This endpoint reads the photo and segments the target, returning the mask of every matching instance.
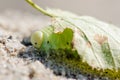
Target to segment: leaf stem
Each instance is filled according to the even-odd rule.
[[[50,17],[54,17],[55,16],[49,13],[45,10],[36,4],[31,0],[26,0],[30,5],[45,15],[46,15]]]

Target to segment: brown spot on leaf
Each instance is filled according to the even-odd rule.
[[[87,42],[87,46],[90,48],[91,47],[91,43],[89,42]]]
[[[97,33],[94,37],[94,41],[95,40],[101,45],[109,39],[106,37],[106,36],[98,34]]]

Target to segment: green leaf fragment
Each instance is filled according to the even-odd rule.
[[[108,66],[110,67],[114,68],[113,67],[115,68],[115,65],[113,56],[108,43],[103,43],[101,46],[101,47],[103,54],[104,59],[105,57],[106,64],[110,65]]]

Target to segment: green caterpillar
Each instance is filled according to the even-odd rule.
[[[63,50],[63,51],[67,50],[73,56],[78,56],[81,58],[79,62],[73,62],[69,64],[74,64],[76,63],[78,67],[79,68],[84,72],[86,72],[95,75],[99,75],[107,77],[113,80],[120,80],[120,33],[120,29],[115,26],[111,24],[106,23],[98,20],[92,17],[86,16],[79,16],[69,12],[65,11],[51,9],[47,9],[45,10],[41,8],[34,3],[33,4],[32,0],[26,0],[26,1],[38,10],[44,14],[52,18],[52,20],[51,25],[33,33],[31,37],[31,42],[35,48],[36,48],[41,51],[48,53],[52,50],[56,51]],[[67,61],[68,63],[70,62],[68,61]]]

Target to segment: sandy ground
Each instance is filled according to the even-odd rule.
[[[29,39],[24,38],[26,39],[23,40],[24,36],[25,37],[29,37],[33,31],[37,30],[48,23],[47,19],[44,18],[46,17],[43,17],[26,13],[13,11],[5,11],[7,12],[0,13],[0,80],[67,80],[67,78],[60,76],[55,76],[57,75],[53,74],[53,71],[48,68],[46,68],[39,60],[35,60],[33,59],[37,57],[35,57],[33,52],[31,51],[35,49],[31,46],[24,46],[21,42],[23,41],[23,43],[26,42],[28,42],[29,45],[29,41],[25,41]],[[29,54],[24,54],[24,53],[28,53]],[[29,56],[32,55],[32,57]],[[73,79],[68,79],[71,80]],[[21,54],[23,55],[20,55]]]
[[[39,15],[35,15],[27,13],[20,12],[14,11],[5,11],[7,12],[0,13],[0,80],[76,80],[74,79],[81,80],[93,80],[92,76],[89,75],[83,76],[81,74],[74,72],[73,74],[68,68],[68,70],[62,65],[57,66],[53,64],[50,60],[46,60],[46,58],[38,56],[39,52],[37,52],[35,48],[30,44],[29,38],[32,32],[41,28],[47,25],[48,25],[50,20],[46,17],[41,16]],[[106,78],[94,78],[94,80],[109,80]],[[67,77],[66,75],[67,72]]]

